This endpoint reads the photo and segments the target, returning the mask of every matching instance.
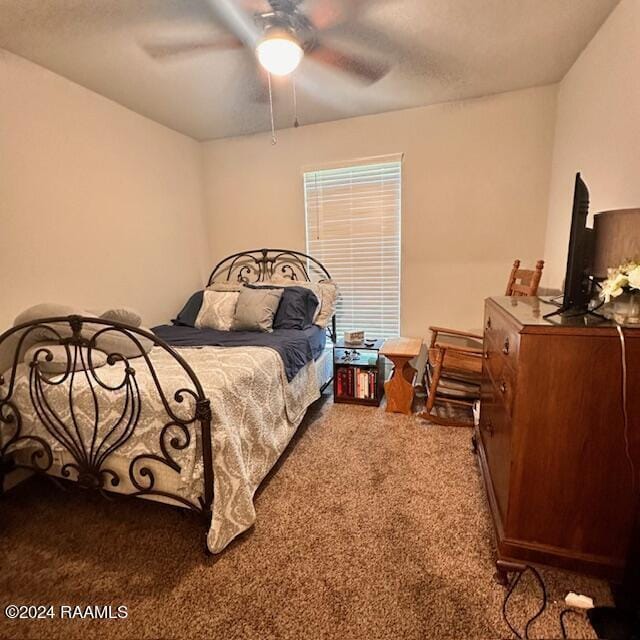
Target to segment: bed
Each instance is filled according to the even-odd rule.
[[[12,366],[0,378],[0,491],[6,476],[23,469],[45,475],[57,484],[73,483],[109,497],[138,497],[180,507],[197,513],[205,523],[205,551],[216,554],[256,521],[252,495],[288,445],[305,413],[331,379],[331,356],[325,345],[325,334],[335,341],[335,316],[326,330],[318,327],[254,336],[223,334],[167,325],[149,331],[116,321],[73,315],[43,318],[18,325],[0,336],[0,347],[12,344]],[[207,286],[217,283],[264,284],[278,276],[298,284],[331,279],[323,264],[306,254],[288,250],[262,249],[237,253],[219,262],[211,273]],[[64,351],[65,364],[56,374],[42,370],[52,357],[51,343]],[[108,351],[105,362],[98,363],[106,336],[116,338],[122,347]],[[35,338],[38,342],[23,362],[25,349]]]

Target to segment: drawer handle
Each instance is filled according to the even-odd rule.
[[[489,359],[490,353],[488,349],[484,352],[484,359],[487,360]]]
[[[486,329],[489,330],[490,330],[492,325],[491,318],[492,317],[488,317],[486,324]]]
[[[507,389],[507,387],[506,382],[502,381],[499,387],[500,390],[502,394],[506,393]]]
[[[489,418],[484,425],[484,429],[489,435],[493,435],[493,426],[491,421]]]
[[[507,355],[509,354],[510,346],[509,337],[505,338],[503,348],[502,350],[503,354]]]

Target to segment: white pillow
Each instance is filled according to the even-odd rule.
[[[330,323],[336,311],[338,296],[338,287],[332,280],[324,280],[317,283],[321,291],[322,302],[320,312],[314,321],[315,324],[325,329]]]
[[[203,302],[195,323],[196,328],[208,328],[225,331],[230,331],[233,325],[236,307],[240,293],[233,291],[217,291],[205,290],[203,293]]]
[[[67,350],[64,345],[48,343],[39,343],[30,348],[26,353],[24,359],[25,364],[29,365],[37,359],[41,371],[47,373],[62,373],[66,372],[68,366],[73,365],[74,351],[74,347],[69,347],[69,354],[67,354]],[[81,347],[74,366],[76,371],[84,370],[89,368],[89,349]],[[97,349],[91,349],[91,364],[94,369],[104,366],[107,361],[107,355],[103,352]],[[50,354],[51,360],[46,359]]]
[[[215,282],[210,285],[206,287],[206,290],[226,292],[240,292],[244,285],[242,282],[233,282],[224,281],[216,283]]]
[[[14,326],[24,323],[42,319],[43,318],[60,316],[65,317],[71,315],[79,315],[87,317],[96,317],[95,314],[90,313],[79,308],[67,305],[55,303],[41,303],[30,307],[25,310],[16,317],[14,321]]]
[[[102,331],[95,341],[95,347],[108,355],[117,354],[129,359],[134,359],[150,352],[154,345],[153,341],[132,331],[126,335],[119,330],[104,325],[88,324],[83,331],[83,336],[89,339]],[[149,328],[141,326],[140,329],[150,332]],[[139,348],[133,339],[137,340],[140,344]]]
[[[14,321],[14,326],[24,323],[37,321],[49,317],[65,317],[71,315],[78,315],[88,317],[96,317],[95,315],[76,307],[54,303],[41,303],[28,308],[16,317]],[[49,341],[57,338],[53,332],[43,328],[39,328],[33,330],[30,334],[30,339],[36,342],[41,341]],[[71,337],[72,331],[67,321],[60,323],[54,323],[49,325],[59,333],[61,337]]]
[[[89,339],[98,332],[105,330],[98,338],[96,342],[96,347],[108,354],[117,353],[129,358],[135,358],[141,355],[141,351],[130,338],[116,330],[109,330],[107,326],[94,324],[89,322],[84,325],[82,334],[85,338]],[[53,303],[45,303],[30,307],[17,316],[14,322],[14,326],[26,322],[36,321],[43,318],[60,316],[79,315],[90,318],[96,315],[77,308]],[[24,351],[35,343],[42,342],[50,342],[58,339],[54,332],[45,328],[38,328],[31,331],[23,348]],[[64,321],[49,325],[63,338],[72,337],[72,331],[68,322]],[[141,344],[143,353],[147,353],[153,348],[153,342],[143,336],[132,334]],[[7,357],[12,358],[12,353],[5,353],[11,350],[9,344],[4,350],[0,344],[0,368],[4,366],[9,367]]]
[[[138,312],[130,308],[124,307],[119,308],[112,308],[107,310],[100,315],[100,318],[114,322],[117,322],[129,325],[135,327],[140,327],[142,323],[142,317]]]
[[[43,303],[28,308],[15,318],[13,326],[49,317],[74,315],[95,316],[78,308],[54,303]],[[13,364],[15,353],[23,333],[19,330],[0,344],[0,375],[4,374]],[[22,345],[17,362],[20,363],[23,359],[27,350],[34,344],[43,341],[57,340],[57,334],[42,327],[30,330]],[[67,322],[49,325],[63,338],[72,337],[72,332]]]

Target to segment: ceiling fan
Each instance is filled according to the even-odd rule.
[[[262,68],[272,75],[287,76],[295,70],[306,55],[315,61],[350,75],[366,85],[376,82],[389,72],[391,65],[377,54],[363,55],[327,42],[338,28],[347,26],[348,19],[353,18],[362,0],[347,0],[342,6],[333,0],[321,0],[314,5],[310,14],[304,12],[302,6],[305,0],[270,0],[261,3],[264,10],[248,11],[239,6],[238,0],[209,0],[209,4],[218,18],[231,33],[226,36],[182,42],[153,42],[142,45],[148,54],[157,59],[222,50],[246,48],[254,54]]]

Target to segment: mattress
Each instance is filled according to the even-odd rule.
[[[191,347],[196,348],[207,346],[230,347],[268,347],[276,351],[282,360],[288,381],[292,380],[305,365],[320,356],[326,344],[326,329],[313,325],[305,330],[293,329],[277,329],[271,332],[247,331],[222,331],[206,328],[197,328],[189,326],[173,325],[162,325],[152,329],[156,335],[172,346],[179,348]]]
[[[332,357],[333,353],[331,348],[327,349],[324,349],[315,360],[316,378],[320,389],[322,389],[331,382],[333,375],[333,359]]]

